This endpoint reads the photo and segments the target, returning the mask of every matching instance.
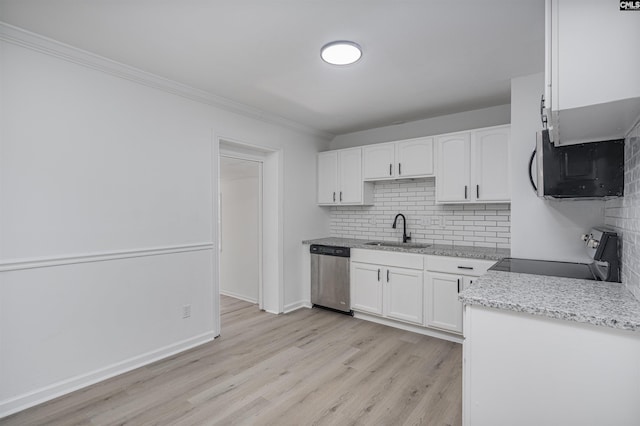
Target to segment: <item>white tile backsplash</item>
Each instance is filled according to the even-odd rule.
[[[382,181],[374,183],[374,206],[339,206],[331,208],[331,236],[394,241],[402,241],[402,220],[399,218],[397,230],[391,227],[397,213],[403,213],[407,219],[407,233],[412,232],[412,242],[466,246],[501,248],[510,248],[510,207],[509,203],[493,204],[458,204],[436,205],[435,200],[435,178],[394,181]]]
[[[640,122],[625,140],[625,185],[623,198],[607,201],[605,205],[605,224],[615,228],[622,236],[622,281],[631,292],[640,300],[640,178]]]

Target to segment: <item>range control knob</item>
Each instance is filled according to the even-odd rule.
[[[588,247],[592,249],[597,249],[599,245],[599,241],[597,240],[591,239],[587,244]]]
[[[586,242],[591,238],[591,235],[589,234],[582,234],[581,239]]]

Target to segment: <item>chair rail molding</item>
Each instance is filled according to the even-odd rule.
[[[80,254],[73,254],[62,256],[30,258],[22,259],[12,259],[0,261],[0,272],[59,266],[75,264],[116,260],[161,255],[208,250],[214,250],[214,242],[203,242],[193,244],[168,246],[99,252]]]

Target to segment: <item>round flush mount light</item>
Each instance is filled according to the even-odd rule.
[[[348,65],[356,62],[362,57],[362,51],[360,46],[356,43],[349,41],[334,41],[323,46],[321,50],[321,58],[326,62],[333,65]]]

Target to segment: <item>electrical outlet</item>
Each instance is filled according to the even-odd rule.
[[[182,318],[185,319],[190,318],[191,316],[191,305],[187,304],[189,305],[184,305],[182,308]]]

